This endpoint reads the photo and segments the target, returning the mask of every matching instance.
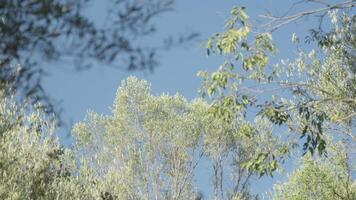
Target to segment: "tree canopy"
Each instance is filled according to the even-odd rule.
[[[347,150],[344,145],[340,143],[336,145],[330,145],[330,154],[328,158],[313,159],[308,155],[304,156],[298,169],[292,172],[285,183],[277,184],[275,187],[276,195],[274,199],[279,200],[297,200],[301,199],[330,200],[342,199],[349,200],[356,198],[356,182],[352,180],[352,170],[349,161],[350,158]]]
[[[123,80],[118,90],[110,113],[102,115],[90,110],[84,119],[73,126],[72,133],[73,144],[63,146],[55,134],[56,123],[51,116],[44,112],[41,102],[34,103],[31,97],[20,103],[9,88],[17,87],[38,96],[32,85],[40,72],[34,71],[40,58],[29,53],[30,49],[50,60],[59,58],[62,50],[54,40],[73,39],[75,56],[91,58],[112,62],[122,56],[129,58],[129,69],[144,53],[140,46],[134,47],[129,45],[132,37],[145,35],[155,31],[150,25],[150,18],[171,7],[172,1],[113,1],[115,5],[123,6],[124,10],[109,12],[120,17],[116,28],[100,29],[81,12],[88,1],[5,1],[0,4],[0,12],[5,16],[0,25],[0,32],[3,38],[0,49],[2,63],[0,73],[5,87],[0,88],[0,199],[95,199],[107,200],[122,199],[135,200],[182,199],[247,200],[260,199],[260,195],[251,190],[251,185],[265,175],[273,178],[276,173],[283,171],[285,163],[297,160],[295,166],[285,180],[274,185],[270,199],[281,200],[317,200],[356,199],[356,183],[354,175],[356,168],[354,149],[356,145],[355,133],[356,87],[355,45],[356,17],[353,13],[354,1],[327,4],[323,1],[308,0],[303,2],[324,5],[320,9],[304,11],[293,15],[280,17],[265,15],[269,22],[258,29],[250,20],[244,7],[233,7],[224,29],[207,39],[205,49],[208,55],[222,56],[224,62],[213,72],[201,71],[197,74],[203,79],[199,97],[189,101],[180,94],[152,94],[149,82],[131,76]],[[320,19],[329,21],[329,26],[312,29],[305,42],[314,44],[311,49],[306,47],[301,38],[297,34],[290,35],[296,50],[295,57],[273,62],[271,58],[279,52],[273,41],[273,33],[284,25],[313,14],[322,14]],[[196,173],[203,164],[210,179],[209,192],[202,194],[198,186]],[[27,68],[13,68],[14,61],[26,64]]]
[[[246,115],[265,116],[279,128],[284,128],[285,132],[276,134],[291,139],[304,139],[303,148],[304,154],[308,151],[312,154],[317,151],[322,156],[326,147],[325,136],[333,135],[339,139],[343,138],[352,143],[356,142],[353,130],[355,126],[355,92],[356,84],[354,59],[355,35],[355,16],[344,13],[338,14],[334,9],[328,12],[332,26],[328,32],[313,31],[309,39],[317,42],[317,48],[306,52],[298,43],[300,42],[297,36],[293,35],[292,40],[297,43],[298,54],[294,60],[284,59],[277,63],[269,63],[269,58],[276,51],[276,47],[273,43],[271,33],[265,32],[259,33],[249,36],[250,30],[250,24],[244,9],[236,7],[231,10],[231,18],[226,22],[226,31],[216,34],[207,41],[207,52],[221,55],[226,58],[218,70],[210,74],[203,71],[197,74],[203,78],[202,94],[212,101],[213,114],[219,118],[229,121],[235,121],[237,113]],[[270,150],[262,160],[264,165],[255,165],[253,160],[248,167],[252,170],[257,170],[263,174],[274,171],[270,165],[280,158]],[[268,94],[271,98],[258,98],[262,94]]]

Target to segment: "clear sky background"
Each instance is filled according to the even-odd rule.
[[[234,6],[245,6],[252,21],[259,20],[258,14],[264,14],[268,12],[278,15],[284,14],[295,1],[291,0],[177,0],[173,11],[162,14],[156,22],[160,36],[144,42],[153,43],[158,42],[161,36],[177,35],[189,32],[196,32],[200,34],[200,38],[159,55],[160,66],[152,73],[132,72],[110,68],[101,63],[96,63],[91,70],[74,73],[73,62],[63,62],[47,63],[49,71],[49,76],[45,78],[44,83],[45,89],[53,99],[60,101],[63,109],[63,119],[68,124],[77,122],[83,119],[88,109],[105,114],[110,114],[110,107],[113,103],[116,91],[121,81],[131,74],[147,80],[152,84],[153,93],[158,94],[164,92],[172,94],[179,92],[189,99],[195,98],[201,81],[195,74],[200,70],[214,70],[221,64],[222,58],[217,56],[207,57],[206,51],[199,45],[211,35],[222,30],[230,9]],[[291,42],[291,34],[295,31],[298,35],[305,36],[308,29],[316,25],[316,18],[310,18],[286,26],[273,34],[274,41],[277,45],[279,52],[274,60],[294,57],[295,49]],[[106,9],[108,5],[104,0],[98,0],[87,8],[87,14],[98,23],[103,23]],[[277,176],[277,179],[266,178],[253,182],[253,191],[257,193],[263,193],[271,190],[273,181],[280,180],[282,176]],[[198,180],[198,189],[204,193],[210,192],[207,186],[211,183],[210,176],[205,173],[203,163],[198,170],[196,176]],[[61,130],[60,137],[65,142],[71,141],[65,136],[66,130]],[[305,6],[295,8],[298,10],[307,8]]]

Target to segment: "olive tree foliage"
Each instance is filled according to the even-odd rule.
[[[202,128],[199,120],[195,120],[203,106],[200,102],[188,103],[181,95],[170,96],[166,95],[156,96],[151,95],[149,86],[147,82],[132,77],[124,81],[118,91],[116,99],[110,116],[102,116],[90,111],[85,120],[75,125],[73,132],[76,139],[75,150],[80,159],[80,175],[83,179],[85,188],[97,190],[95,193],[97,198],[104,196],[115,199],[194,199],[196,195],[192,180],[193,171],[202,155],[197,148],[199,141],[199,134]]]
[[[92,13],[88,14],[86,9],[98,1],[92,0],[2,0],[0,4],[0,87],[16,92],[23,97],[28,97],[35,102],[42,101],[42,107],[50,112],[54,111],[53,103],[43,90],[42,79],[50,70],[47,65],[59,60],[64,61],[74,61],[74,69],[79,70],[89,68],[94,61],[102,62],[106,65],[129,70],[145,70],[152,71],[158,64],[157,54],[163,49],[173,45],[172,43],[178,43],[191,39],[195,35],[181,36],[178,41],[165,42],[162,38],[162,44],[152,44],[144,41],[154,36],[158,29],[154,21],[157,17],[173,8],[174,0],[143,0],[119,0],[99,1],[107,6],[107,10],[103,11],[105,18],[105,24],[98,24]]]
[[[316,49],[309,51],[305,51],[297,36],[293,35],[292,39],[296,44],[297,54],[295,59],[286,59],[274,64],[269,62],[269,58],[278,52],[272,40],[272,34],[268,32],[256,32],[249,20],[244,8],[235,7],[231,11],[231,15],[226,24],[224,31],[216,34],[206,42],[207,55],[216,54],[224,56],[225,62],[213,73],[202,71],[197,74],[203,78],[201,93],[212,102],[211,113],[215,116],[228,122],[233,130],[238,130],[239,126],[234,127],[235,122],[240,120],[236,115],[242,115],[246,121],[262,116],[268,119],[278,130],[272,134],[281,137],[286,143],[280,146],[275,146],[247,162],[244,167],[261,175],[270,174],[277,169],[279,161],[283,161],[295,144],[299,137],[303,142],[303,151],[312,153],[317,152],[321,155],[326,155],[326,149],[325,135],[334,135],[336,139],[345,139],[351,143],[355,143],[355,134],[353,130],[355,126],[356,101],[355,90],[356,86],[355,71],[355,22],[356,17],[346,10],[338,11],[333,8],[326,10],[331,26],[328,30],[313,30],[307,41],[316,43]],[[350,2],[347,8],[353,7],[354,3]]]
[[[350,165],[348,149],[341,143],[334,145],[328,145],[328,149],[331,155],[327,158],[312,159],[310,155],[306,155],[302,158],[300,166],[297,167],[288,178],[286,182],[277,184],[274,186],[275,194],[274,199],[279,200],[310,200],[339,200],[337,199],[351,200],[356,199],[356,182],[351,180],[352,174],[355,170],[354,166]]]
[[[61,148],[58,141],[52,134],[54,123],[49,123],[42,113],[35,108],[31,110],[27,107],[16,105],[12,98],[4,96],[4,92],[0,92],[0,177],[0,198],[5,200],[38,199],[71,199],[71,194],[81,191],[70,179],[72,161],[70,151]]]
[[[89,112],[85,120],[76,124],[73,129],[74,143],[71,148],[61,147],[58,140],[53,134],[56,125],[37,106],[19,105],[14,99],[1,94],[0,109],[0,146],[1,150],[0,159],[0,199],[204,199],[257,199],[250,191],[250,179],[255,175],[243,168],[244,163],[257,155],[263,156],[267,148],[273,145],[280,145],[279,140],[272,135],[272,124],[265,118],[261,118],[252,123],[241,120],[238,125],[239,131],[231,131],[231,126],[225,121],[215,117],[210,112],[210,105],[201,99],[197,99],[190,102],[180,95],[171,96],[166,94],[155,96],[151,94],[149,84],[145,81],[130,77],[122,83],[118,91],[111,115],[105,116]],[[197,166],[204,159],[210,163],[207,167],[212,175],[212,193],[203,197],[197,190],[196,179],[201,178],[195,176]],[[265,144],[262,149],[261,144]]]
[[[248,123],[242,120],[236,125],[240,129],[232,131],[230,125],[225,121],[215,117],[210,112],[210,105],[201,99],[197,99],[190,102],[180,95],[169,96],[165,94],[157,96],[151,94],[149,84],[145,81],[129,76],[122,84],[118,91],[111,115],[107,116],[100,115],[91,111],[87,115],[85,120],[76,124],[73,130],[75,139],[74,152],[79,161],[78,175],[84,191],[91,191],[95,198],[120,199],[195,199],[200,198],[194,180],[200,178],[194,176],[196,168],[202,159],[208,160],[209,165],[205,166],[212,174],[212,194],[206,194],[206,198],[217,199],[250,199],[254,198],[249,189],[250,179],[254,174],[243,168],[242,164],[256,156],[262,157],[269,147],[282,145],[277,138],[273,137],[271,128],[272,124],[265,118],[260,118],[254,123]],[[265,144],[264,148],[260,144]]]

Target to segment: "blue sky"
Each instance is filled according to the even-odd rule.
[[[286,0],[228,0],[224,1],[218,0],[177,0],[173,11],[165,13],[155,21],[159,29],[159,35],[175,35],[193,31],[200,33],[200,39],[175,48],[159,55],[160,66],[152,73],[132,72],[110,68],[101,63],[94,64],[93,68],[87,71],[73,73],[73,63],[67,62],[46,63],[49,69],[49,75],[44,81],[45,89],[53,99],[62,101],[61,106],[64,110],[63,115],[64,121],[68,124],[82,120],[88,109],[105,114],[110,114],[110,107],[113,103],[116,91],[121,81],[131,74],[147,80],[152,84],[153,93],[158,94],[163,92],[172,94],[179,92],[189,99],[195,98],[201,81],[195,74],[200,70],[214,70],[221,64],[222,58],[217,56],[206,57],[206,51],[199,45],[211,35],[222,30],[230,9],[234,6],[245,6],[252,21],[258,20],[258,14],[269,12],[276,14],[282,14],[296,1]],[[293,32],[303,36],[309,28],[315,25],[316,19],[310,18],[312,20],[303,20],[286,26],[274,33],[273,37],[279,50],[275,60],[283,58],[293,58],[295,52],[290,39]],[[87,10],[88,15],[98,23],[102,23],[107,5],[106,1],[96,0]],[[265,178],[252,184],[254,191],[258,193],[268,191],[271,187],[271,178]],[[199,180],[198,186],[204,193],[209,192],[206,188],[210,181],[209,177],[204,175],[204,166],[201,166],[201,172],[196,175]],[[65,130],[61,130],[61,137],[64,141],[68,141],[64,135]],[[153,43],[159,40],[156,38],[146,42]],[[296,9],[303,9],[302,6]]]

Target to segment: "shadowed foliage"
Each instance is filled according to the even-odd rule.
[[[176,41],[162,39],[162,44],[151,44],[143,41],[154,35],[157,31],[154,21],[161,14],[173,8],[174,0],[155,0],[151,1],[125,0],[110,0],[103,2],[108,5],[107,11],[99,11],[106,13],[105,24],[99,25],[95,20],[95,16],[87,16],[86,9],[94,3],[99,3],[94,0],[2,0],[0,4],[0,87],[15,91],[23,97],[29,97],[35,102],[42,101],[47,111],[52,112],[54,108],[51,101],[44,90],[41,79],[49,69],[46,65],[49,61],[68,60],[74,61],[76,70],[88,69],[95,60],[117,68],[132,70],[146,70],[151,71],[158,65],[157,54],[163,48],[167,48],[175,44],[194,38],[197,34],[191,34],[186,37],[182,36]]]

